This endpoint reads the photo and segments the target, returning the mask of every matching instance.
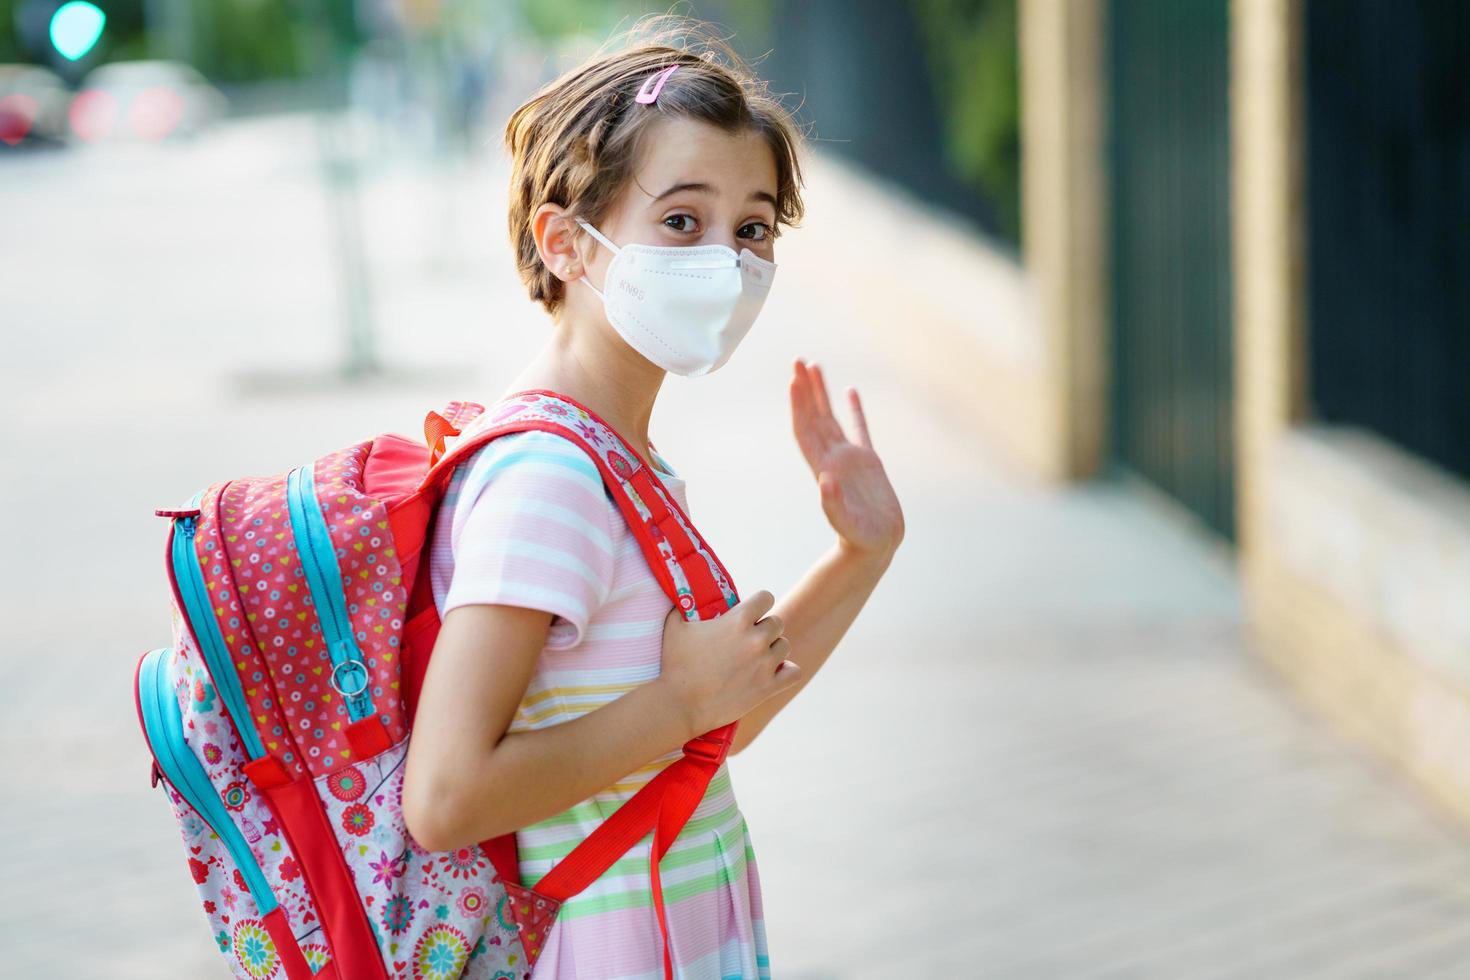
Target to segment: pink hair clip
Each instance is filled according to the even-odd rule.
[[[668,78],[678,69],[679,65],[675,64],[661,70],[645,80],[636,97],[635,102],[642,104],[654,104]]]

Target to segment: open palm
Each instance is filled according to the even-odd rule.
[[[878,454],[873,450],[862,406],[856,388],[847,388],[857,441],[849,439],[833,413],[821,368],[796,359],[790,389],[794,435],[805,458],[818,482],[822,505],[829,522],[844,543],[860,550],[886,556],[891,554],[904,536],[904,521],[901,508]]]

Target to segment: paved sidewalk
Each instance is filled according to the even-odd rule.
[[[805,355],[864,392],[875,440],[907,509],[909,536],[889,575],[822,677],[733,765],[762,870],[775,976],[788,980],[924,977],[1014,980],[1459,978],[1470,976],[1470,834],[1443,822],[1399,777],[1349,750],[1303,712],[1247,653],[1229,560],[1146,496],[1114,484],[1055,490],[1019,481],[889,366],[860,314],[866,291],[883,289],[881,264],[837,274],[824,265],[823,215],[857,214],[882,191],[820,161],[813,168],[809,225],[781,242],[782,284],[732,364],[708,379],[670,379],[651,430],[662,453],[689,479],[692,510],[745,591],[788,589],[829,542],[816,491],[790,436],[784,392],[791,357]],[[0,570],[0,741],[11,791],[0,797],[3,975],[27,978],[202,978],[222,976],[161,795],[151,790],[129,691],[136,656],[167,639],[160,524],[150,511],[228,473],[280,471],[327,447],[388,427],[410,431],[426,406],[450,396],[496,397],[546,329],[520,294],[503,240],[502,171],[381,170],[365,184],[365,223],[384,344],[420,369],[385,384],[282,394],[260,380],[292,356],[299,370],[326,369],[336,351],[334,273],[309,133],[286,120],[238,124],[173,153],[0,160],[0,308],[8,351],[0,363],[11,559]]]

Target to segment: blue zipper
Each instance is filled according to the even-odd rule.
[[[333,663],[332,686],[345,698],[353,722],[374,716],[375,709],[369,689],[370,681],[362,653],[352,633],[340,568],[327,522],[316,495],[312,467],[304,466],[291,470],[287,478],[287,498],[291,527],[323,636]]]
[[[191,629],[215,686],[238,730],[247,754],[252,760],[264,757],[266,752],[252,719],[241,685],[209,598],[204,576],[195,552],[194,539],[198,518],[191,516],[175,517],[171,546],[172,569]],[[198,508],[202,492],[190,499],[189,508]]]
[[[168,672],[168,648],[159,648],[146,655],[138,672],[138,698],[143,717],[145,735],[159,768],[178,793],[197,811],[225,846],[256,903],[262,917],[274,910],[279,903],[244,837],[229,815],[203,767],[185,740],[181,712]]]

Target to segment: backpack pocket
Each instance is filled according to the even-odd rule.
[[[442,852],[425,852],[410,836],[402,818],[403,771],[409,744],[406,740],[385,752],[317,779],[316,788],[377,939],[390,977],[423,980],[488,980],[521,976],[528,971],[515,931],[508,924],[507,893],[482,849],[477,844]]]
[[[135,696],[141,726],[157,769],[171,790],[169,797],[184,836],[191,875],[197,883],[216,943],[238,977],[275,977],[308,980],[330,961],[326,947],[320,943],[298,944],[277,894],[244,834],[230,815],[227,799],[222,798],[185,736],[184,720],[170,666],[173,649],[160,647],[143,656],[136,671]],[[243,784],[235,784],[229,791],[244,793]]]

